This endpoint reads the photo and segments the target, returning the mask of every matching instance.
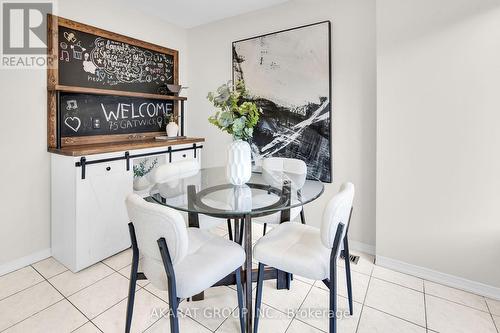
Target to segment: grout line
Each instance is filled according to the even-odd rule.
[[[12,294],[1,299],[0,298],[0,302],[5,300],[13,296],[22,292],[35,286],[44,282],[45,282],[45,279],[42,280],[31,285],[30,286],[20,290]],[[42,277],[43,279],[43,276]]]
[[[45,281],[60,294],[63,298],[64,299],[68,302],[79,312],[89,321],[90,321],[90,318],[84,313],[76,306],[64,295],[63,296],[62,292],[57,289],[49,280],[44,277]],[[34,267],[32,268],[36,270]],[[99,330],[102,332],[100,329]]]
[[[424,306],[424,313],[425,323],[426,331],[428,332],[429,327],[428,323],[427,314],[427,305],[426,298],[425,287],[425,283],[423,283],[423,288]]]
[[[284,333],[286,333],[290,327],[292,323],[295,319],[296,315],[301,308],[305,302],[305,301],[309,295],[314,285],[315,284],[311,285],[306,282],[300,281],[304,283],[305,283],[310,286],[310,287],[307,293],[298,307],[296,312],[295,312],[288,325]],[[309,326],[311,326],[310,324]]]
[[[373,268],[369,279],[366,290],[364,299],[363,300],[359,316],[358,321],[356,327],[355,333],[357,333],[359,328],[359,327],[362,317],[363,312],[368,294],[370,285],[372,278],[375,278],[372,276],[373,272]]]
[[[396,316],[392,314],[374,307],[373,306],[365,305],[368,308],[370,308],[374,310],[378,311],[395,318],[399,319],[416,326],[423,328],[427,330],[427,328],[426,327],[416,323],[404,318]]]
[[[425,295],[429,296],[443,300],[454,304],[469,308],[470,309],[484,313],[490,314],[489,313],[489,311],[481,310],[477,308],[461,303],[455,301],[439,296],[431,294],[427,294]]]
[[[497,326],[495,319],[493,316],[493,315],[487,301],[486,300],[485,298],[486,305],[488,309],[489,313],[491,317],[495,328],[496,328],[497,332],[498,333],[500,333],[500,327]]]
[[[65,300],[63,298],[48,306],[39,310],[25,318],[7,327],[0,331],[0,332],[4,332],[9,329],[27,320],[32,317],[49,308]]]
[[[92,321],[88,321],[86,322],[80,326],[71,331],[71,333],[75,332],[84,326],[90,323],[93,327],[95,327],[98,331],[102,332]]]
[[[402,287],[413,291],[437,298],[453,303],[459,305],[475,310],[480,311],[484,313],[489,313],[489,311],[482,310],[471,306],[466,304],[460,303],[456,301],[437,295],[429,293],[426,293],[400,284],[386,280],[373,276],[374,279]],[[423,287],[425,291],[425,280],[424,281]],[[483,296],[478,295],[474,294],[472,295],[483,297]],[[463,290],[457,289],[458,290],[462,291]],[[463,291],[464,292],[468,293],[469,292]],[[447,287],[449,286],[444,286]],[[453,287],[448,287],[451,288]],[[455,289],[457,288],[452,288]]]

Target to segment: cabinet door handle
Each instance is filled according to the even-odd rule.
[[[186,154],[183,154],[182,157],[185,158],[186,158]]]
[[[109,165],[107,168],[106,166],[106,171],[110,171],[111,169],[111,168]]]

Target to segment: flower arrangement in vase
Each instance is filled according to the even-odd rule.
[[[232,135],[233,141],[229,147],[228,152],[228,158],[226,168],[226,176],[228,181],[234,185],[243,185],[251,178],[251,149],[248,141],[253,137],[253,129],[258,123],[261,111],[254,102],[248,101],[248,95],[243,81],[239,81],[233,86],[231,80],[227,83],[222,85],[214,92],[210,92],[207,97],[210,102],[218,109],[215,114],[208,118],[209,122],[228,134]]]
[[[158,163],[158,159],[156,158],[150,163],[149,159],[146,158],[133,166],[134,180],[134,185],[133,183],[134,190],[139,191],[143,190],[147,188],[151,185],[149,181],[145,176],[151,172],[155,167]],[[149,167],[148,165],[149,162]]]

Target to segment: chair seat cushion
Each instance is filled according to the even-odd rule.
[[[259,194],[255,195],[252,199],[252,206],[256,208],[264,207],[276,203],[280,198],[274,194],[269,194],[263,193],[265,194]],[[272,224],[277,224],[281,223],[281,211],[273,214],[252,218],[253,223],[254,222]],[[302,208],[301,206],[290,209],[290,220],[293,220],[299,215]],[[292,199],[293,204],[298,204],[298,199]]]
[[[187,228],[189,242],[188,253],[184,259],[174,266],[176,282],[177,294],[178,298],[186,298],[197,294],[211,287],[217,282],[234,271],[244,263],[245,259],[245,253],[242,247],[235,243],[198,228]],[[146,276],[156,288],[163,290],[167,290],[167,278],[164,267],[162,262],[149,258],[144,258],[142,265]]]
[[[266,265],[297,275],[316,280],[322,280],[329,277],[329,266],[331,250],[325,247],[321,241],[320,230],[311,226],[295,223],[285,222],[275,227],[268,233],[257,241],[254,247],[254,257],[260,262]]]

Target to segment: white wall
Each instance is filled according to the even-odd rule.
[[[377,70],[378,74],[377,153],[377,257],[386,257],[500,288],[500,133],[498,129],[500,122],[500,0],[377,0]]]
[[[231,79],[231,43],[235,40],[325,20],[332,20],[333,70],[333,118],[334,182],[326,186],[325,194],[315,202],[306,206],[306,218],[309,224],[319,226],[321,216],[326,202],[338,189],[342,182],[352,181],[356,186],[355,210],[350,231],[351,239],[371,246],[372,250],[375,243],[375,162],[376,91],[375,84],[375,2],[371,0],[363,0],[305,1],[295,1],[194,28],[188,31],[188,39],[190,51],[188,57],[190,83],[189,100],[187,104],[187,134],[196,135],[200,134],[210,139],[204,144],[203,160],[204,166],[218,166],[226,164],[226,146],[232,139],[208,123],[207,118],[214,110],[205,98],[208,92],[214,90],[222,83]]]
[[[0,240],[0,270],[12,268],[17,264],[29,263],[30,258],[48,255],[50,246],[50,168],[49,155],[46,151],[46,70],[0,70],[0,150],[1,154],[0,173],[2,180],[0,188],[0,209],[1,223]],[[177,28],[158,19],[141,13],[136,9],[130,9],[117,0],[109,1],[92,0],[88,1],[64,0],[58,3],[58,15],[115,32],[179,50],[180,54],[180,82],[187,82],[186,65],[187,42],[185,30]]]

